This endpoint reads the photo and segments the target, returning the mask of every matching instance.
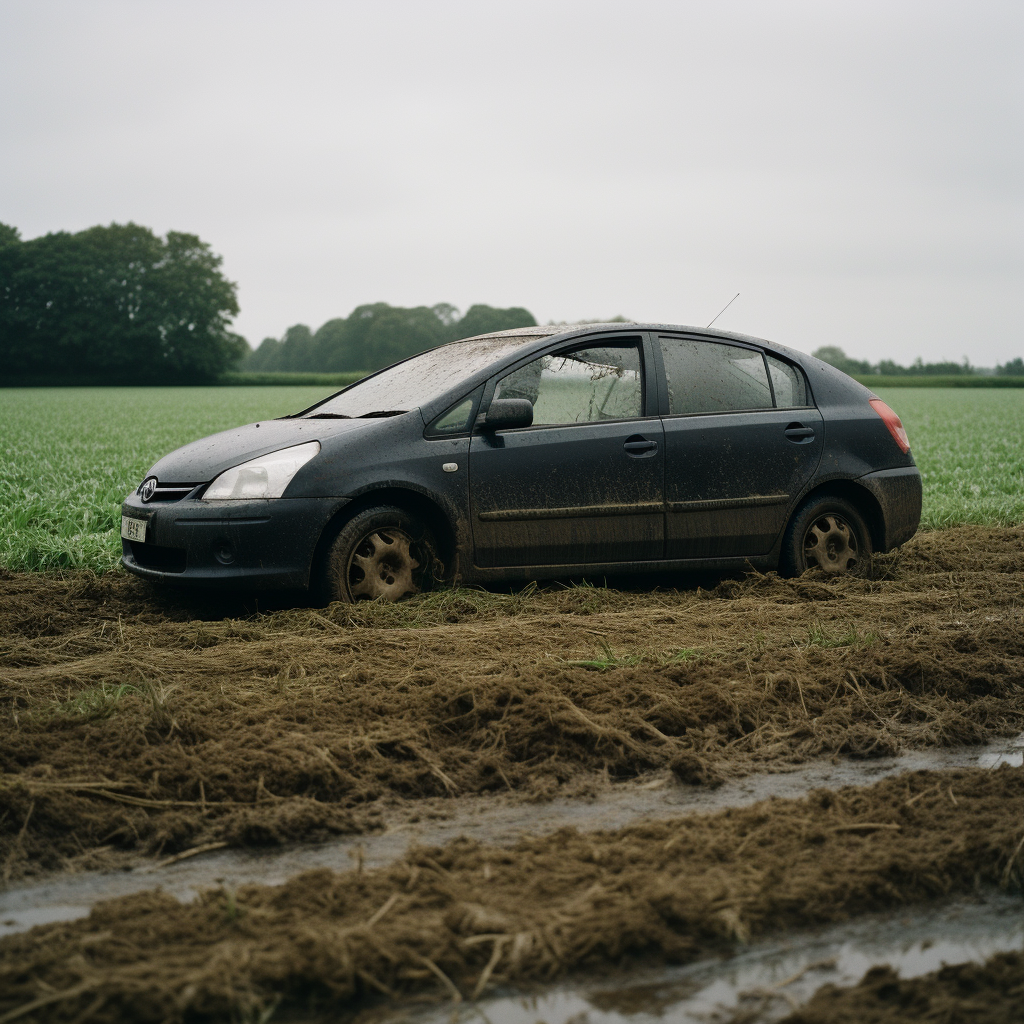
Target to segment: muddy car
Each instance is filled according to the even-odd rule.
[[[249,589],[308,588],[316,601],[396,600],[452,579],[466,584],[665,570],[777,570],[792,576],[813,567],[828,573],[865,573],[873,552],[888,552],[915,534],[921,511],[921,480],[899,417],[864,386],[819,360],[753,337],[687,327],[619,323],[518,329],[450,343],[385,368],[298,414],[232,429],[186,445],[157,462],[122,507],[123,566],[148,580]]]

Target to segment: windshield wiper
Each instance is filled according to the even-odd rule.
[[[313,413],[303,418],[341,419],[346,419],[353,418],[345,414],[333,413],[326,412],[328,413]]]
[[[408,410],[384,410],[380,411],[375,411],[362,414],[359,418],[379,418],[388,417],[405,414]]]

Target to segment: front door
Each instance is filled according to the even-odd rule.
[[[663,427],[658,417],[645,417],[642,338],[588,340],[585,348],[564,349],[529,362],[497,381],[494,398],[527,398],[534,406],[534,426],[472,436],[470,455],[470,496],[476,565],[484,567],[577,565],[656,560],[664,555],[663,477],[664,469]]]
[[[821,414],[813,407],[800,369],[752,347],[668,336],[656,338],[664,369],[665,439],[666,557],[672,559],[749,556],[767,554],[784,528],[791,504],[815,471],[822,453],[823,425]]]

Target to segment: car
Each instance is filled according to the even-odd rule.
[[[868,389],[824,362],[761,339],[715,330],[647,322],[525,327],[448,343],[385,368],[294,415],[239,427],[193,442],[159,459],[122,507],[123,567],[151,581],[257,590],[305,588],[315,602],[401,599],[447,581],[478,585],[668,570],[867,573],[874,553],[888,552],[913,536],[920,521],[922,486],[899,416]]]

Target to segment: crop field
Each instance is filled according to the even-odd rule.
[[[738,576],[698,585],[675,578],[625,589],[560,583],[505,592],[448,587],[401,603],[255,610],[241,599],[165,592],[116,570],[119,503],[160,454],[214,430],[299,409],[323,396],[323,388],[0,391],[0,1021],[91,1024],[289,1021],[295,1024],[494,1024],[686,1019],[687,999],[721,1024],[824,1021],[1018,1020],[1024,978],[1024,390],[906,389],[882,394],[903,418],[925,478],[927,526],[897,552],[876,558],[869,578]],[[869,937],[851,977],[820,951],[823,928],[842,944]],[[731,965],[767,958],[761,982],[722,1002]],[[535,1009],[556,982],[574,995],[576,1011]],[[922,961],[911,977],[890,969],[881,941]]]
[[[106,571],[119,559],[119,508],[125,494],[140,482],[146,470],[163,454],[198,437],[237,425],[300,410],[332,392],[323,386],[284,387],[53,389],[7,389],[0,392],[0,565],[15,571],[79,568]],[[902,417],[925,481],[923,528],[938,528],[961,524],[1008,525],[1024,522],[1024,389],[902,389],[881,389],[880,394]]]
[[[138,485],[147,469],[161,456],[183,444],[217,431],[302,410],[333,391],[322,386],[290,387],[7,389],[0,391],[0,564],[20,571],[73,568],[110,569],[120,556],[120,506],[126,494]]]

